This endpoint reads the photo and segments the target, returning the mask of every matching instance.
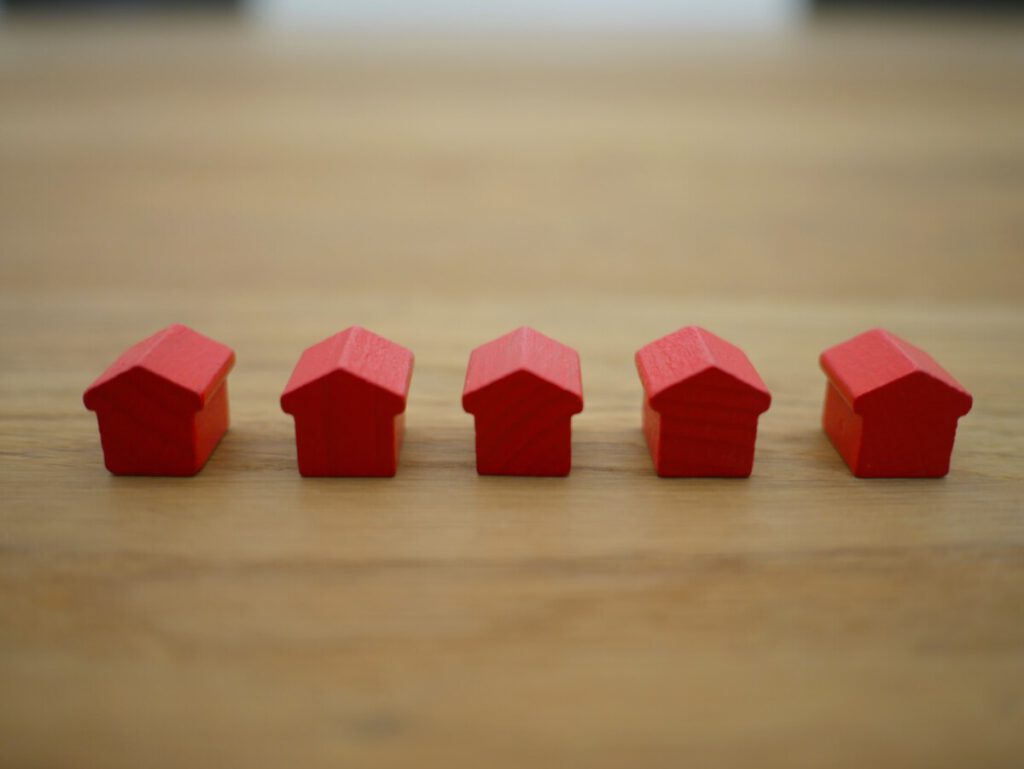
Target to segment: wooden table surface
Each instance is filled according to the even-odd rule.
[[[280,35],[245,25],[177,21],[164,27],[9,25],[0,34],[0,765],[15,767],[1007,767],[1024,765],[1024,41],[1019,27],[826,25],[777,40],[452,41]],[[824,347],[880,324],[927,348],[975,394],[946,480],[869,482],[853,479],[818,427],[824,381],[815,358]],[[178,320],[233,346],[232,428],[204,471],[193,479],[117,478],[104,472],[94,416],[81,405],[82,390],[128,344]],[[639,432],[640,389],[631,354],[649,339],[696,322],[745,347],[775,397],[761,425],[754,476],[747,481],[656,479]],[[352,323],[364,324],[416,351],[405,447],[396,479],[299,479],[291,423],[276,400],[302,348]],[[484,478],[474,474],[471,419],[458,406],[469,349],[519,324],[531,324],[581,351],[586,408],[574,421],[574,473],[567,479]]]

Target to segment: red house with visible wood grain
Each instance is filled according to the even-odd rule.
[[[927,353],[884,329],[873,329],[822,352],[820,363],[828,378],[823,418],[824,430],[853,473],[859,477],[942,477],[948,473],[958,419],[969,412],[973,403],[971,394]]]
[[[646,345],[636,353],[635,360],[644,391],[643,406],[643,431],[658,475],[665,477],[748,477],[752,470],[759,415],[770,407],[771,395],[743,350],[697,326],[686,327]]]
[[[129,348],[85,391],[83,399],[86,407],[97,414],[106,468],[112,473],[131,475],[193,476],[202,468],[228,428],[229,420],[227,375],[236,361],[231,349],[183,325],[174,324]]]
[[[282,410],[294,417],[299,471],[304,476],[395,476],[404,432],[404,418],[414,359],[411,351],[362,327],[353,326],[314,345],[303,352],[280,399]]]
[[[522,327],[471,351],[462,399],[463,409],[475,417],[477,472],[486,475],[563,476],[571,471],[571,417],[584,409],[579,356],[575,350],[528,327]]]

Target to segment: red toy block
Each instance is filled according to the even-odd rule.
[[[942,477],[948,473],[958,418],[970,412],[973,397],[927,353],[883,329],[873,329],[822,352],[820,363],[828,378],[823,419],[824,431],[856,477]]]
[[[690,325],[646,345],[636,353],[635,361],[644,390],[643,411],[643,430],[658,475],[665,477],[748,477],[752,471],[758,416],[770,407],[771,395],[743,350],[701,328]]]
[[[463,409],[475,416],[477,472],[486,475],[564,476],[571,470],[571,417],[584,409],[579,357],[576,351],[528,327],[523,327],[473,350],[470,356],[462,399]]]
[[[112,473],[129,475],[192,476],[201,469],[227,430],[229,421],[227,384],[226,377],[236,361],[231,349],[180,324],[175,324],[134,345],[122,354],[84,393],[84,405],[97,414],[106,468]]]
[[[280,399],[282,410],[294,417],[299,470],[302,476],[366,476],[389,477],[395,475],[404,431],[404,416],[414,360],[411,351],[361,327],[353,326],[322,341],[303,352]]]

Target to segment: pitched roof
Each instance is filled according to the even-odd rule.
[[[914,375],[944,386],[950,394],[953,405],[964,415],[970,410],[972,399],[964,387],[926,352],[884,329],[877,328],[867,331],[824,351],[820,357],[820,365],[842,396],[856,412],[867,396]]]
[[[86,390],[83,399],[87,408],[95,410],[100,392],[123,376],[137,370],[142,370],[180,390],[197,410],[201,408],[234,365],[236,356],[230,348],[181,324],[173,324],[129,348]]]
[[[698,326],[687,326],[652,342],[637,351],[635,361],[646,395],[655,409],[663,406],[677,388],[715,372],[748,389],[753,397],[749,406],[761,413],[769,407],[771,399],[769,391],[744,352],[736,346]]]
[[[386,400],[390,400],[396,414],[404,410],[412,373],[414,357],[410,350],[359,326],[352,326],[306,349],[302,354],[281,397],[282,408],[287,412],[304,390],[327,376],[340,371],[378,389]]]
[[[463,408],[471,412],[477,407],[479,398],[487,389],[514,374],[525,372],[559,390],[567,397],[572,413],[577,413],[583,409],[583,397],[579,355],[575,350],[531,328],[524,326],[474,349],[470,356],[463,393]]]

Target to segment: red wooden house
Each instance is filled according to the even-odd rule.
[[[530,328],[523,327],[472,350],[469,361],[462,400],[464,409],[475,416],[477,470],[480,474],[495,475],[566,476],[571,470],[571,417],[584,409],[579,357],[576,351]]]
[[[757,372],[741,349],[701,328],[690,325],[647,345],[636,352],[635,361],[644,390],[643,409],[643,431],[658,474],[665,477],[748,477],[752,470],[758,418],[770,406],[771,396]]]
[[[828,378],[823,419],[824,430],[853,473],[859,477],[941,477],[948,473],[958,418],[970,412],[973,397],[927,353],[883,329],[873,329],[822,352],[820,363]]]
[[[236,359],[231,349],[180,324],[175,324],[134,345],[122,354],[84,393],[84,405],[97,414],[106,468],[114,474],[190,476],[202,468],[227,429],[229,421],[227,376]]]
[[[322,341],[303,352],[280,399],[282,410],[294,417],[299,471],[304,476],[395,476],[404,430],[404,416],[414,360],[411,351],[361,327],[353,326]]]

